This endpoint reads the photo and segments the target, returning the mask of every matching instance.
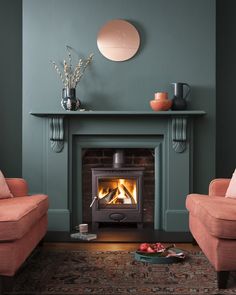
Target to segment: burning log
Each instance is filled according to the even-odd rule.
[[[123,193],[125,195],[129,198],[131,199],[131,203],[133,204],[137,203],[136,202],[133,196],[129,191],[124,184],[120,184],[119,188]]]
[[[109,204],[113,204],[111,203],[115,204],[116,200],[118,199],[118,195],[116,195],[107,203]]]
[[[136,203],[136,199],[134,195],[130,193],[129,189],[127,187],[124,183],[124,181],[119,180],[119,181],[116,185],[118,186],[112,185],[112,186],[108,184],[98,191],[102,193],[99,197],[99,201],[100,205],[105,206],[115,204],[115,205],[122,204],[131,204],[135,205]]]
[[[112,189],[110,192],[100,199],[99,200],[100,204],[102,205],[111,204],[109,203],[113,200],[117,193],[118,188],[114,188],[116,189]]]

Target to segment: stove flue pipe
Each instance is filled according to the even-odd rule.
[[[124,164],[124,151],[121,149],[117,149],[113,156],[113,168],[121,168]]]

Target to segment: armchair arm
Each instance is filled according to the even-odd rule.
[[[231,179],[219,178],[220,179],[216,179],[212,180],[209,186],[209,196],[222,196],[224,197],[226,193],[228,187]]]
[[[20,178],[6,178],[6,181],[9,188],[14,197],[18,197],[27,196],[28,194],[28,187],[27,183],[24,179]]]

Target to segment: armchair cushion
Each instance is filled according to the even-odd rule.
[[[211,196],[195,194],[191,194],[187,196],[186,205],[187,208],[193,216],[197,217],[208,230],[211,235],[219,238],[230,239],[236,239],[236,203],[234,199],[230,198],[224,198],[217,196]]]
[[[12,198],[14,196],[11,193],[7,184],[4,176],[2,172],[0,170],[0,199]]]
[[[17,204],[8,203],[4,202],[3,205],[1,201],[0,208],[0,222],[8,222],[17,221],[37,207],[35,204],[30,203],[26,202],[22,202]]]
[[[10,241],[19,239],[25,235],[34,225],[36,223],[46,214],[48,207],[48,199],[46,195],[35,195],[31,197],[29,196],[7,199],[1,200],[0,207],[0,241]]]
[[[24,179],[20,178],[6,178],[6,181],[9,188],[11,192],[14,197],[20,197],[27,196],[28,194],[28,187],[27,183]]]

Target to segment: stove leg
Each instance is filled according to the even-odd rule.
[[[138,222],[137,225],[138,230],[139,229],[143,229],[143,223],[142,222]]]

